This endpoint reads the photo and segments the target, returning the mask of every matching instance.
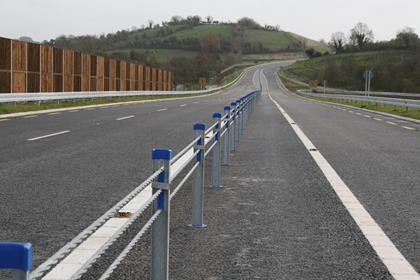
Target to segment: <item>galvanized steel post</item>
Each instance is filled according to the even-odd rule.
[[[230,137],[230,151],[233,152],[235,151],[235,146],[236,122],[236,102],[232,102],[231,105],[232,110],[231,114]]]
[[[192,220],[191,227],[196,228],[203,228],[208,226],[203,223],[204,201],[204,181],[205,159],[205,125],[201,123],[197,123],[192,127],[197,135],[200,136],[195,146],[195,151],[199,151],[196,157],[196,161],[200,164],[194,172],[192,191]]]
[[[152,149],[153,168],[155,172],[160,168],[163,162],[163,170],[158,177],[153,183],[153,193],[161,191],[160,195],[156,199],[153,204],[153,211],[161,210],[162,211],[155,221],[152,226],[152,280],[167,280],[169,273],[169,237],[170,215],[170,171],[171,149]]]
[[[226,166],[230,164],[229,158],[230,150],[230,141],[231,127],[229,123],[230,123],[231,115],[231,108],[230,106],[226,106],[225,105],[224,110],[226,116],[225,121],[225,127],[226,131],[223,138],[223,165],[225,165]]]
[[[241,116],[240,118],[241,106],[241,101],[239,99],[235,102],[238,104],[236,108],[236,112],[235,127],[235,143],[237,143],[239,142],[240,128]]]
[[[214,130],[215,135],[214,136],[215,145],[213,149],[212,168],[212,187],[221,187],[220,179],[221,169],[221,146],[220,142],[221,142],[220,136],[221,128],[221,117],[222,117],[221,113],[217,112],[216,112],[214,113],[213,114],[213,118],[217,123]]]

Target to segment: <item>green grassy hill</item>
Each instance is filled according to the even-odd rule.
[[[374,73],[374,77],[372,81],[372,89],[379,91],[410,92],[420,92],[420,68],[415,65],[420,65],[420,54],[413,51],[373,51],[371,52],[364,52],[341,54],[320,57],[298,61],[298,62],[282,70],[282,74],[295,79],[305,82],[312,80],[322,81],[324,79],[328,81],[328,86],[353,90],[364,90],[363,72],[367,69],[372,69]]]
[[[217,34],[220,40],[220,55],[223,57],[234,53],[237,58],[246,60],[251,57],[263,60],[269,60],[283,53],[295,53],[299,58],[304,52],[305,45],[323,53],[329,50],[327,45],[295,34],[283,31],[270,31],[263,28],[249,28],[232,24],[201,24],[194,26],[185,24],[169,25],[131,31],[122,31],[97,38],[92,36],[68,37],[60,37],[55,40],[56,47],[70,48],[77,50],[110,55],[122,58],[137,60],[143,60],[160,64],[168,63],[172,58],[181,57],[191,58],[197,55],[201,50],[201,42],[208,33]]]

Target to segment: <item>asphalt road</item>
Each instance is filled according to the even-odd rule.
[[[226,187],[219,192],[206,189],[206,218],[210,226],[208,230],[195,234],[184,225],[188,223],[189,211],[188,200],[189,188],[182,189],[174,203],[171,254],[171,279],[390,279],[389,274],[341,203],[328,185],[325,178],[267,96],[263,96],[230,167],[225,170],[223,177]],[[253,70],[236,86],[219,95],[190,99],[126,105],[50,115],[43,115],[0,122],[0,172],[1,179],[0,197],[1,223],[0,240],[27,241],[34,243],[35,266],[47,258],[141,182],[151,171],[150,151],[153,147],[162,146],[171,147],[176,153],[193,137],[192,124],[198,121],[209,122],[211,114],[238,97],[255,89]],[[280,64],[262,66],[268,82],[265,88],[272,96],[291,116],[334,168],[362,204],[411,264],[420,272],[419,254],[420,196],[420,147],[418,125],[387,118],[383,116],[307,100],[290,93],[276,80],[275,73]],[[112,278],[117,279],[148,279],[147,258],[140,253],[148,253],[146,238]],[[27,140],[64,131],[71,132],[31,141]]]

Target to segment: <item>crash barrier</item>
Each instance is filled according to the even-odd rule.
[[[337,100],[352,101],[367,102],[371,103],[388,105],[399,106],[409,108],[420,108],[420,100],[385,97],[369,96],[348,95],[338,94],[330,94],[314,93],[309,91],[303,90],[298,90],[297,93],[307,96],[333,99]]]
[[[30,275],[30,279],[77,279],[84,275],[88,270],[123,233],[148,209],[152,208],[152,214],[148,220],[144,221],[140,230],[106,270],[99,279],[108,279],[114,271],[144,234],[151,226],[152,238],[151,246],[152,250],[151,269],[153,280],[166,280],[169,276],[169,249],[170,217],[171,201],[188,180],[192,177],[192,208],[191,229],[203,228],[207,226],[203,221],[204,207],[204,177],[206,160],[211,152],[211,187],[220,188],[222,184],[221,179],[222,166],[230,165],[230,154],[234,152],[250,116],[254,110],[260,91],[255,91],[244,96],[224,108],[224,113],[215,112],[212,116],[215,122],[207,129],[205,124],[197,123],[192,126],[196,135],[195,139],[177,154],[173,157],[170,149],[156,148],[152,150],[153,168],[153,174],[123,199],[37,268]]]

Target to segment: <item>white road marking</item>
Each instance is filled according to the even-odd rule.
[[[60,112],[56,112],[52,113],[47,114],[49,115],[58,115],[62,113]]]
[[[361,113],[357,112],[356,115],[363,115]]]
[[[377,121],[382,121],[382,119],[378,118],[372,118]]]
[[[88,108],[84,110],[92,111],[90,110],[96,110],[96,108]]]
[[[404,128],[410,130],[416,130],[416,129],[411,127],[405,126],[401,126]]]
[[[327,179],[339,198],[350,214],[362,232],[384,264],[392,276],[397,280],[420,280],[420,276],[416,271],[395,246],[385,233],[371,216],[328,162],[294,121],[280,105],[268,93],[269,97],[289,123],[298,137],[307,149]]]
[[[162,109],[158,109],[157,112],[160,112],[168,110],[168,108],[164,108]]]
[[[9,121],[11,119],[0,119],[0,122]]]
[[[196,104],[201,103],[198,101],[193,102]]]
[[[72,110],[68,112],[74,113],[72,112],[79,112],[81,110]]]
[[[37,115],[31,115],[27,116],[22,117],[26,119],[29,118],[34,118],[39,116]]]
[[[46,138],[55,136],[68,133],[71,131],[67,130],[64,130],[66,131],[63,131],[51,134],[46,135],[33,138],[27,139],[27,141],[33,141]]]
[[[100,107],[100,109],[106,109],[110,107],[105,106],[107,107]]]
[[[369,115],[364,115],[364,117],[369,118],[373,118]]]
[[[396,123],[389,121],[387,121],[385,122],[391,125],[398,125]]]
[[[188,105],[186,104],[183,104],[179,105],[179,107],[184,107]]]
[[[115,119],[118,121],[124,120],[136,117],[133,115],[129,115],[131,116],[127,116]]]

